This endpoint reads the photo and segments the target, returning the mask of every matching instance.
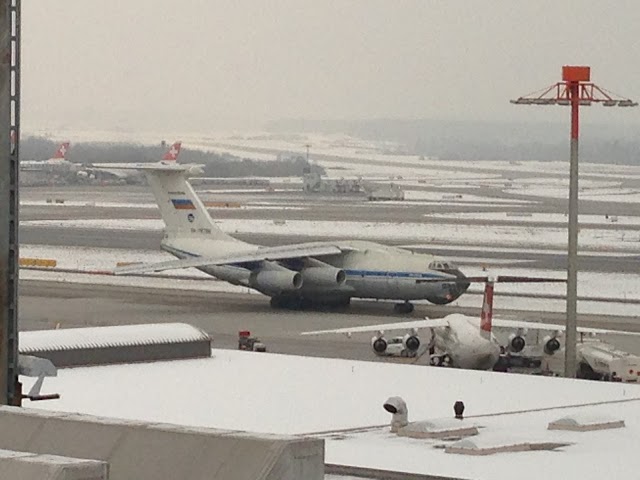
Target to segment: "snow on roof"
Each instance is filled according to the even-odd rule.
[[[537,480],[549,475],[559,478],[579,478],[583,480],[610,478],[634,478],[640,467],[640,459],[636,453],[640,437],[640,400],[567,409],[535,411],[468,419],[482,426],[479,435],[465,439],[481,449],[528,444],[565,444],[557,449],[492,454],[481,456],[446,453],[442,447],[456,443],[436,440],[422,440],[403,438],[390,433],[388,427],[365,432],[347,433],[326,436],[326,462],[330,463],[413,473],[445,476],[464,479],[495,480],[497,471],[522,480]],[[614,409],[616,416],[626,419],[626,427],[617,429],[586,432],[547,430],[547,423],[568,412],[583,412],[594,415]]]
[[[89,413],[116,417],[258,432],[293,434],[365,427],[389,424],[390,416],[381,406],[389,396],[401,395],[409,406],[409,421],[452,416],[454,401],[465,401],[467,415],[474,415],[617,400],[640,395],[640,388],[636,385],[593,382],[490,372],[480,372],[372,362],[317,358],[214,349],[212,358],[145,364],[79,368],[59,371],[58,377],[48,381],[48,389],[61,393],[62,399],[37,404],[38,408]],[[25,389],[32,383],[33,379],[25,379]],[[120,402],[124,391],[129,401]]]
[[[537,479],[546,472],[558,472],[561,478],[597,478],[614,473],[614,478],[624,478],[640,470],[640,457],[635,453],[640,435],[640,386],[636,385],[384,363],[305,357],[214,349],[212,358],[155,363],[62,369],[56,378],[47,379],[44,390],[61,394],[61,399],[26,406],[44,409],[193,426],[282,434],[313,434],[326,438],[326,463],[466,478],[495,479],[496,472],[516,472],[520,480]],[[530,442],[554,442],[571,444],[556,451],[534,451],[478,456],[450,454],[437,447],[446,441],[399,437],[389,432],[390,415],[381,407],[387,398],[398,394],[407,402],[410,421],[452,418],[454,401],[464,400],[467,419],[479,428],[480,434],[471,438],[482,445]],[[548,430],[548,423],[564,416],[603,416],[610,412],[626,422],[625,428],[587,432]],[[22,377],[25,389],[29,389],[34,380]]]
[[[191,325],[183,323],[166,323],[162,324],[151,324],[115,326],[30,331],[19,332],[19,349],[21,353],[30,353],[42,351],[88,348],[100,348],[118,346],[145,345],[202,341],[210,338],[207,333]]]

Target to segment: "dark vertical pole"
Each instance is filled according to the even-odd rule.
[[[17,309],[18,266],[18,211],[19,207],[18,186],[19,96],[19,0],[0,0],[0,404],[20,405],[20,395],[18,381],[18,344]]]
[[[579,115],[580,94],[578,81],[569,82],[569,90],[571,98],[571,120],[569,203],[568,236],[567,300],[566,315],[565,362],[565,377],[576,377],[577,309],[577,258],[578,236],[578,179]]]

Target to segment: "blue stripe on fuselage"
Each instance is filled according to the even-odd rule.
[[[367,270],[345,269],[346,277],[362,277],[407,278],[442,278],[443,281],[450,280],[451,278],[438,273],[424,272],[409,272],[395,271],[373,270]],[[167,251],[171,252],[172,251],[192,257],[199,257],[200,255],[172,247],[164,246],[163,248]],[[244,262],[241,264],[227,264],[224,266],[231,266],[245,268],[247,264],[256,263],[258,262]]]
[[[356,270],[351,269],[345,270],[346,276],[363,277],[390,277],[413,278],[442,278],[444,282],[450,278],[437,273],[423,272],[412,272],[390,271],[366,270]]]

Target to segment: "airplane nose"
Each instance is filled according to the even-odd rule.
[[[453,269],[447,272],[448,273],[457,276],[458,282],[450,284],[449,293],[450,301],[454,301],[467,291],[470,285],[470,282],[466,281],[467,277],[458,269]]]
[[[444,291],[437,295],[426,298],[433,304],[444,305],[454,301],[467,291],[471,283],[465,280],[468,278],[457,268],[445,271],[445,272],[458,278],[456,282],[444,282]]]
[[[455,285],[457,285],[458,293],[457,297],[458,297],[463,294],[467,291],[470,285],[470,282],[466,281],[464,281],[468,278],[458,269],[454,269],[453,274],[460,280],[462,280],[460,282]]]

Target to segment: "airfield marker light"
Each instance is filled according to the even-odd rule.
[[[592,83],[590,79],[590,66],[562,66],[562,80],[544,89],[542,93],[538,92],[510,101],[514,104],[531,104],[542,105],[547,104],[543,100],[550,99],[558,105],[571,106],[570,164],[568,236],[567,289],[565,361],[565,377],[575,377],[577,370],[576,352],[577,332],[577,258],[578,236],[578,175],[579,113],[579,106],[589,106],[593,103],[600,103],[606,106],[633,107],[639,104],[631,99],[620,97]]]

